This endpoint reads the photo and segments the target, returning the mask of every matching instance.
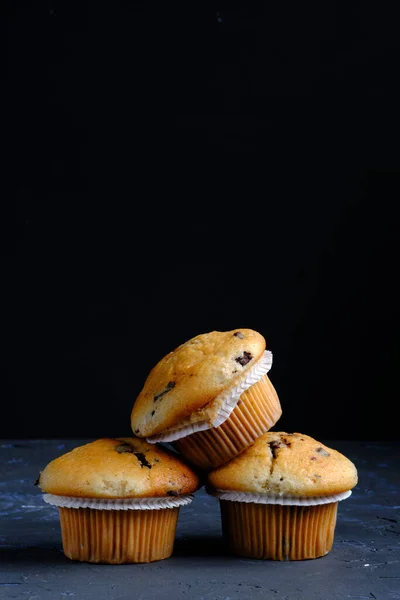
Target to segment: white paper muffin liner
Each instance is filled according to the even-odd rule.
[[[43,495],[43,500],[48,503],[54,506],[66,508],[88,508],[102,510],[156,510],[170,508],[174,508],[189,504],[195,497],[191,494],[175,497],[137,498],[115,499],[80,498],[74,497],[56,495],[47,493]]]
[[[232,387],[224,391],[213,400],[213,403],[222,403],[215,417],[211,422],[207,421],[201,421],[194,423],[171,429],[163,433],[145,438],[149,443],[166,442],[172,442],[197,432],[204,431],[219,426],[227,420],[235,408],[240,397],[245,391],[260,380],[268,373],[272,366],[273,357],[271,351],[264,351],[263,355],[257,363],[243,375],[239,383]]]
[[[273,504],[293,506],[293,505],[302,506],[308,506],[326,504],[340,501],[349,497],[352,492],[351,490],[336,494],[325,496],[301,497],[285,495],[239,492],[219,490],[215,490],[210,494],[220,499],[228,501],[261,504]]]

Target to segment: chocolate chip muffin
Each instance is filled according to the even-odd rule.
[[[132,437],[116,439],[106,438],[97,440],[76,448],[50,462],[40,474],[37,483],[43,492],[45,501],[59,508],[63,549],[65,555],[70,559],[89,562],[114,564],[151,562],[167,558],[172,554],[179,511],[180,507],[193,501],[193,493],[199,486],[199,479],[196,473],[174,452]]]
[[[227,332],[214,331],[196,336],[181,345],[161,359],[150,372],[134,404],[131,414],[131,427],[136,436],[146,438],[150,443],[169,442],[194,465],[204,470],[208,470],[224,463],[240,453],[277,422],[282,412],[278,396],[267,374],[272,366],[272,353],[266,349],[265,337],[253,329],[236,329]]]
[[[232,553],[242,556],[262,559],[283,560],[297,560],[317,558],[328,553],[332,548],[337,517],[338,502],[348,497],[358,480],[356,467],[349,459],[339,452],[304,434],[270,431],[258,438],[255,443],[230,462],[207,474],[207,492],[219,499],[221,512],[223,534]]]

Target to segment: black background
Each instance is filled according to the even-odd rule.
[[[168,351],[200,332],[248,327],[261,331],[275,357],[270,376],[280,396],[283,414],[277,429],[307,433],[321,439],[398,439],[397,424],[392,416],[398,402],[398,222],[395,215],[400,195],[398,65],[399,41],[395,2],[319,2],[195,4],[181,6],[140,3],[8,3],[3,21],[7,63],[2,86],[7,107],[3,114],[8,144],[10,186],[4,197],[16,199],[16,233],[3,253],[2,285],[5,352],[0,437],[89,437],[130,435],[130,409],[151,367]]]

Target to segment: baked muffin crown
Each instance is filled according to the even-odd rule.
[[[37,483],[42,491],[57,495],[87,498],[105,498],[109,499],[178,496],[191,493],[199,487],[199,477],[178,455],[158,445],[150,444],[140,438],[102,438],[78,447],[51,461],[40,474]]]
[[[306,434],[269,431],[257,439],[255,443],[231,461],[209,473],[207,483],[210,493],[214,490],[233,491],[263,494],[285,495],[301,497],[338,494],[350,490],[357,484],[358,479],[356,467],[349,459],[335,449],[330,448]]]
[[[134,404],[131,414],[131,426],[134,433],[140,437],[151,436],[160,433],[184,420],[196,411],[204,407],[232,385],[263,356],[266,346],[265,338],[259,333],[251,329],[237,329],[225,332],[214,331],[196,336],[179,346],[160,360],[150,372]]]

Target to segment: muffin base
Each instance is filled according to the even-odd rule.
[[[338,502],[309,506],[247,503],[220,500],[221,519],[223,535],[231,552],[236,555],[251,558],[277,560],[298,560],[313,559],[326,555],[332,548],[337,517],[337,508]]]
[[[261,435],[267,432],[280,418],[282,411],[278,396],[268,376],[264,375],[261,379],[249,388],[241,395],[235,408],[227,420],[217,427],[194,433],[173,442],[173,447],[195,466],[206,471],[213,469],[223,464],[239,454],[249,446]]]
[[[94,563],[120,564],[127,563],[146,563],[166,559],[172,554],[179,511],[179,507],[155,510],[102,510],[87,508],[71,508],[59,507],[60,520],[63,549],[65,555],[72,560]]]

